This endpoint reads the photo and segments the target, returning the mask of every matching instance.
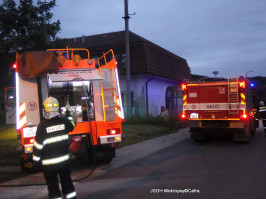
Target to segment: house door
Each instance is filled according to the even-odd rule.
[[[169,117],[172,118],[177,118],[182,112],[182,92],[180,88],[181,87],[175,86],[168,86],[166,92],[166,108],[168,111]]]

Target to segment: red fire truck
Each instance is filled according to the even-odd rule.
[[[86,152],[91,162],[95,157],[99,160],[106,162],[110,162],[115,155],[115,149],[118,143],[122,142],[122,132],[121,123],[124,119],[117,68],[117,64],[112,50],[109,51],[96,61],[90,58],[88,49],[75,49],[67,48],[65,49],[52,49],[42,52],[26,52],[17,56],[15,78],[16,76],[16,128],[18,133],[19,145],[19,150],[21,154],[21,163],[22,169],[29,170],[33,168],[32,156],[33,150],[33,144],[36,132],[37,126],[43,118],[42,102],[49,96],[54,96],[59,102],[61,116],[71,116],[76,121],[76,127],[69,135],[71,142],[70,146],[73,153],[77,155],[80,152]]]
[[[240,141],[249,142],[251,138],[251,134],[254,134],[256,129],[255,120],[253,110],[252,91],[248,80],[241,76],[242,77],[216,78],[207,78],[196,81],[183,81],[182,85],[183,99],[183,109],[182,118],[189,120],[191,138],[195,140],[207,140],[210,136],[218,134],[232,134],[234,141]]]

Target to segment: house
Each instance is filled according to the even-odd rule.
[[[140,36],[132,32],[129,33],[130,42],[130,56],[131,78],[131,88],[132,116],[136,116],[145,117],[150,115],[157,116],[161,114],[165,107],[168,109],[170,116],[175,116],[182,110],[182,99],[179,85],[182,80],[190,77],[190,69],[185,59],[178,56]],[[121,93],[123,101],[123,106],[126,114],[126,92],[127,88],[126,79],[126,67],[125,63],[126,59],[125,48],[125,34],[124,30],[119,32],[115,32],[89,36],[85,36],[69,39],[69,47],[74,48],[87,48],[90,52],[91,58],[99,58],[102,54],[110,49],[113,49],[118,65]]]

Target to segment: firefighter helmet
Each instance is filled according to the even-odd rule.
[[[45,113],[46,112],[50,112],[59,111],[59,104],[56,98],[52,97],[49,97],[45,99],[43,103]]]

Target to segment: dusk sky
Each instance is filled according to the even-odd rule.
[[[193,74],[213,76],[213,71],[219,71],[219,76],[224,77],[241,75],[256,76],[266,76],[266,0],[129,0],[129,13],[133,14],[129,22],[129,30],[187,60],[189,66]],[[57,5],[52,11],[54,14],[54,20],[61,20],[61,30],[57,37],[69,38],[93,35],[124,30],[125,26],[123,17],[124,15],[124,0],[57,0]]]

